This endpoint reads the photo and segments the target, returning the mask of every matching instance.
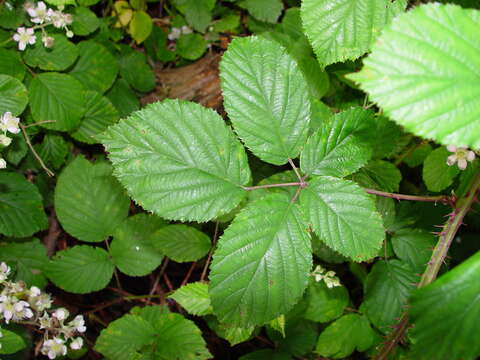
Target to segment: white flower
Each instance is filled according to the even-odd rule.
[[[179,28],[177,28],[173,27],[167,37],[168,37],[168,39],[172,41],[178,39],[181,35],[182,34],[182,30]]]
[[[28,13],[32,19],[30,20],[34,23],[39,24],[50,21],[47,8],[44,2],[40,1],[41,2],[38,2],[36,8],[31,6],[26,9]]]
[[[2,158],[0,158],[0,169],[4,169],[8,166],[7,165],[6,161]]]
[[[0,144],[6,147],[10,145],[12,140],[12,139],[6,136],[7,135],[0,134]]]
[[[29,307],[28,303],[24,301],[20,301],[15,297],[0,296],[0,312],[3,316],[7,324],[12,320],[20,320],[27,319],[33,317],[33,313]]]
[[[5,262],[2,262],[0,265],[0,283],[4,282],[8,277],[10,275],[11,269]]]
[[[41,353],[48,356],[49,359],[54,359],[58,356],[60,355],[62,356],[66,355],[67,351],[67,347],[65,345],[63,340],[59,338],[55,337],[55,338],[44,341],[44,342],[41,349]]]
[[[47,14],[50,18],[55,28],[65,28],[66,26],[71,24],[73,20],[73,18],[71,14],[65,14],[60,11],[54,11],[50,8],[47,13]]]
[[[55,310],[52,315],[54,317],[59,321],[63,321],[64,320],[68,317],[69,313],[67,309],[63,308],[58,308],[60,309]]]
[[[43,293],[42,293],[40,289],[36,287],[31,287],[29,292],[29,296],[28,301],[33,309],[40,312],[51,307],[52,301],[52,300],[49,294]]]
[[[29,295],[32,297],[36,297],[40,296],[41,292],[41,291],[38,287],[34,286],[32,286],[29,291]]]
[[[18,49],[21,51],[25,50],[27,44],[33,44],[36,42],[36,38],[34,34],[34,30],[33,28],[29,28],[25,29],[24,27],[20,27],[17,29],[17,33],[13,34],[13,39],[18,42]]]
[[[78,337],[74,339],[70,344],[71,349],[76,350],[78,350],[82,348],[83,344],[83,339],[80,337]]]
[[[181,33],[184,34],[188,34],[192,33],[192,29],[189,27],[185,25],[181,27]]]
[[[49,48],[53,47],[54,43],[54,38],[45,34],[43,35],[42,36],[42,41],[43,45],[47,48]]]
[[[448,145],[447,150],[454,153],[447,158],[447,165],[451,166],[457,163],[460,170],[465,170],[467,166],[468,162],[466,161],[473,161],[475,158],[475,153],[466,147],[457,147],[453,145]]]
[[[40,329],[48,328],[52,328],[53,327],[52,320],[47,312],[43,312],[45,313],[38,319],[38,321],[40,325]]]
[[[82,333],[86,331],[85,323],[84,319],[82,315],[77,315],[68,325],[72,327],[77,331],[80,333]]]
[[[13,309],[14,307],[13,319],[16,320],[20,320],[32,318],[34,314],[33,313],[31,309],[29,308],[29,304],[25,301],[22,300],[15,303]]]
[[[8,131],[12,133],[16,134],[20,132],[19,123],[19,118],[13,116],[11,112],[5,112],[0,118],[0,130],[5,132]]]

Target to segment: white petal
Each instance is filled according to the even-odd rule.
[[[20,40],[20,35],[16,33],[16,34],[13,35],[13,37],[14,41],[18,41],[17,42]]]
[[[30,37],[28,42],[30,43],[28,44],[33,44],[31,45],[35,44],[36,40],[36,38],[37,37],[33,36],[31,37]]]
[[[18,47],[20,51],[21,51],[25,50],[26,46],[26,43],[22,41],[23,42],[19,42]]]
[[[458,166],[460,170],[465,170],[467,166],[467,160],[465,159],[459,159],[458,162]]]
[[[25,32],[25,27],[19,27],[17,30],[18,33],[20,34],[24,34]]]
[[[457,148],[456,146],[452,145],[448,145],[447,148],[448,151],[452,152],[456,152]]]
[[[453,154],[455,155],[450,155],[447,159],[447,165],[451,166],[455,164],[457,160],[457,155]]]
[[[473,161],[475,158],[475,153],[473,151],[469,151],[467,154],[467,157],[466,157],[468,161]]]
[[[34,34],[34,29],[32,28],[27,28],[26,31],[27,34],[32,35]]]

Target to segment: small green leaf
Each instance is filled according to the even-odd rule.
[[[57,6],[57,7],[60,6],[67,5],[72,4],[70,5],[75,5],[75,0],[46,0],[46,3]]]
[[[2,156],[10,163],[17,167],[22,160],[27,154],[29,150],[24,138],[23,134],[19,133],[20,134],[13,134],[9,136],[12,138],[12,142],[7,149],[2,152]]]
[[[271,349],[262,349],[264,350],[260,350],[252,352],[240,357],[239,360],[263,360],[267,359],[272,360],[292,360],[292,358],[290,354],[283,352],[278,352]]]
[[[74,8],[72,27],[74,34],[81,36],[85,36],[90,34],[96,30],[100,25],[100,21],[95,14],[95,13],[86,7],[79,6]]]
[[[4,49],[6,48],[0,48],[0,74],[8,75],[18,79],[18,80],[22,81],[25,75],[26,70],[24,65],[18,52],[14,50]]]
[[[401,173],[395,165],[389,162],[381,160],[375,160],[370,162],[351,177],[362,186],[390,192],[397,192],[402,178]]]
[[[191,33],[183,35],[178,39],[177,44],[177,53],[182,57],[188,60],[195,60],[201,57],[207,49],[207,42],[202,36],[198,34]]]
[[[472,79],[478,79],[478,64],[480,64],[480,41],[474,34],[480,23],[480,17],[477,10],[464,9],[459,6],[432,3],[415,7],[407,13],[400,16],[383,31],[371,53],[364,61],[364,68],[358,73],[352,74],[348,77],[357,82],[384,111],[386,115],[416,135],[432,139],[446,145],[450,144],[480,148],[480,139],[477,135],[480,130],[480,121],[476,110],[479,106],[480,83]]]
[[[86,89],[93,90],[102,93],[102,94],[110,88],[114,82],[117,76],[119,70],[116,58],[103,46],[93,40],[83,41],[78,44],[77,45],[80,55],[79,59],[70,73],[74,77],[84,85]]]
[[[480,355],[480,345],[477,340],[480,329],[480,324],[478,320],[480,316],[480,281],[480,251],[467,260],[442,276],[432,284],[417,290],[411,296],[411,318],[414,324],[412,335],[415,340],[413,347],[413,355],[415,359],[424,360],[437,359],[435,360],[474,359]]]
[[[152,236],[156,230],[165,226],[166,224],[164,220],[153,215],[142,213],[128,218],[115,229],[112,242],[110,246],[110,252],[113,261],[118,268],[124,273],[131,276],[143,276],[147,275],[160,265],[163,259],[164,255],[156,249],[153,243],[156,239]]]
[[[152,91],[155,87],[156,82],[154,73],[148,64],[147,64],[145,55],[137,51],[133,51],[124,55],[119,58],[119,67],[121,76],[136,90],[143,92],[147,92]]]
[[[14,332],[5,329],[1,329],[0,346],[0,354],[4,355],[5,354],[13,354],[25,348],[27,345],[24,338]]]
[[[385,236],[381,217],[376,210],[374,200],[362,189],[352,182],[332,177],[313,177],[304,190],[300,193],[300,203],[307,219],[311,224],[315,232],[328,246],[342,254],[351,258],[356,261],[366,260],[375,256],[381,247]]]
[[[383,116],[376,116],[376,122],[377,124],[373,138],[374,138],[374,150],[373,159],[381,159],[390,157],[395,151],[397,147],[402,135],[402,131],[401,127],[394,122]]]
[[[119,116],[118,112],[108,99],[97,92],[93,91],[85,91],[85,103],[86,111],[80,125],[71,135],[76,140],[90,144],[98,143],[95,136],[104,132],[109,126],[114,124],[119,120]]]
[[[22,280],[29,286],[35,286],[42,288],[48,283],[43,272],[48,261],[47,252],[45,246],[37,239],[35,238],[31,240],[23,242],[10,242],[0,247],[2,261],[4,261],[15,268],[15,275],[14,280],[18,281]]]
[[[11,112],[15,116],[20,115],[23,111],[28,103],[28,95],[27,90],[23,84],[18,79],[11,76],[7,75],[0,74],[0,114],[7,112]]]
[[[156,249],[157,249],[176,262],[187,262],[196,261],[202,258],[207,254],[211,247],[211,242],[209,237],[204,233],[198,230],[193,227],[181,224],[169,225],[157,231],[153,235],[153,242]]]
[[[209,327],[220,337],[228,341],[231,346],[244,342],[251,338],[254,331],[256,327],[235,327],[229,324],[219,323],[215,316],[206,316],[205,319]]]
[[[89,293],[103,289],[107,286],[113,274],[114,266],[107,252],[101,248],[84,245],[78,245],[58,252],[46,267],[45,271],[48,278],[56,285],[66,291],[79,294]]]
[[[151,17],[147,13],[143,11],[139,10],[134,12],[133,17],[129,24],[129,32],[132,37],[135,41],[138,44],[142,43],[145,39],[147,39],[150,34],[152,30],[152,26],[153,26]]]
[[[397,231],[391,239],[391,242],[396,255],[400,259],[405,262],[408,263],[415,273],[419,274],[423,272],[432,254],[432,251],[436,243],[436,239],[434,235],[424,230],[418,229],[405,228]]]
[[[386,260],[375,263],[367,278],[365,288],[365,296],[364,303],[366,314],[372,323],[383,332],[386,333],[391,331],[390,326],[395,324],[403,312],[409,296],[411,292],[415,287],[416,282],[419,281],[419,277],[409,265],[398,260]]]
[[[310,103],[308,86],[301,71],[292,57],[287,53],[285,49],[275,42],[257,37],[235,38],[222,58],[220,66],[222,90],[225,101],[224,105],[237,133],[251,151],[262,160],[277,165],[285,164],[290,159],[296,158],[300,152],[306,140],[308,134],[310,117]]]
[[[298,321],[287,324],[285,331],[285,339],[272,339],[279,343],[277,351],[291,354],[296,357],[301,357],[312,352],[318,339],[318,334],[317,325],[312,322],[303,320],[304,321]]]
[[[66,167],[60,175],[55,190],[55,208],[57,216],[64,229],[70,234],[81,240],[91,242],[98,242],[102,241],[112,234],[119,224],[127,217],[130,201],[117,181],[112,177],[110,165],[104,162],[93,164],[79,156]]]
[[[247,194],[241,187],[250,182],[250,173],[245,152],[240,143],[218,114],[197,104],[176,100],[165,100],[148,106],[109,128],[103,137],[103,142],[114,165],[116,175],[137,203],[147,210],[152,211],[167,219],[178,220],[208,221],[234,209]]]
[[[46,121],[56,121],[53,123],[45,123],[41,125],[45,128],[62,131],[68,131],[78,126],[85,111],[84,89],[81,83],[70,75],[52,72],[38,74],[32,79],[29,86],[30,104],[33,119],[37,122]]]
[[[403,0],[398,0],[394,2],[390,0],[303,0],[302,5],[302,17],[304,28],[320,63],[324,66],[349,59],[353,60],[361,56],[368,51],[370,47],[387,23],[396,15],[406,8],[407,2]]]
[[[44,162],[55,169],[60,168],[65,162],[67,156],[69,152],[69,146],[62,136],[53,134],[46,134],[43,139],[42,143],[34,146],[35,149]]]
[[[375,120],[374,113],[370,111],[358,107],[340,113],[323,122],[323,125],[309,138],[301,155],[301,168],[306,174],[313,175],[321,175],[343,177],[353,173],[368,162],[372,155]]]
[[[441,147],[432,151],[425,159],[423,167],[423,179],[428,190],[436,192],[440,192],[450,186],[460,171],[456,164],[449,166],[447,163],[448,156],[451,155],[445,147]]]
[[[273,23],[277,22],[278,19],[282,12],[284,6],[281,0],[264,0],[260,1],[256,0],[246,0],[245,5],[249,13],[258,20]]]
[[[213,312],[208,291],[208,284],[200,282],[196,282],[185,285],[178,289],[171,295],[168,297],[173,299],[181,305],[188,313],[193,315],[202,316],[210,314]]]
[[[216,0],[187,0],[185,3],[185,18],[189,25],[191,25],[196,31],[204,33],[212,18],[212,11],[215,5]]]
[[[329,357],[336,359],[340,359],[349,356],[356,349],[361,352],[370,348],[373,344],[375,334],[365,316],[354,314],[349,314],[343,316],[331,324],[320,334],[315,351],[322,356]]]
[[[290,310],[300,298],[306,286],[312,264],[310,238],[299,206],[290,202],[290,198],[281,194],[270,194],[250,204],[239,213],[220,239],[213,258],[210,276],[211,281],[210,294],[214,311],[220,321],[243,327],[264,324]]]
[[[36,186],[28,181],[21,174],[2,171],[0,174],[0,234],[16,237],[27,237],[38,231],[46,229],[48,225],[47,218],[43,208],[42,198]]]
[[[28,47],[26,50],[23,58],[27,65],[31,67],[37,67],[43,70],[54,71],[61,71],[65,70],[73,64],[78,57],[79,52],[76,46],[65,37],[67,36],[60,34],[54,34],[48,35],[54,38],[54,44],[52,48],[46,48],[41,39],[43,35],[39,31],[36,36],[37,39],[34,47]]]
[[[415,167],[421,165],[432,151],[432,146],[428,143],[426,143],[419,146],[413,151],[406,156],[403,161],[410,167]]]
[[[124,79],[118,78],[111,88],[105,95],[111,102],[119,112],[120,118],[128,117],[132,112],[137,110],[140,108],[140,104],[138,98],[128,84]]]
[[[327,287],[324,281],[317,282],[311,281],[309,286],[307,289],[306,297],[308,306],[303,316],[306,319],[317,322],[329,322],[336,319],[342,315],[345,308],[349,302],[349,297],[347,289],[343,286],[330,288]]]

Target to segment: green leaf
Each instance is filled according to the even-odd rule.
[[[275,23],[278,19],[282,12],[283,8],[283,4],[281,0],[264,0],[260,1],[256,0],[246,0],[245,5],[249,13],[254,17],[259,20],[271,23]]]
[[[23,58],[27,65],[31,67],[37,67],[43,70],[54,71],[61,71],[65,70],[73,64],[78,57],[79,52],[76,46],[65,37],[67,36],[60,34],[54,34],[48,35],[54,38],[54,44],[52,48],[46,48],[41,39],[43,35],[39,31],[36,36],[36,42],[34,47],[28,47],[26,50]]]
[[[180,224],[169,225],[157,231],[153,235],[153,241],[155,248],[162,252],[166,256],[177,262],[189,262],[196,261],[204,257],[209,251],[211,247],[211,242],[209,237],[204,233],[191,226]]]
[[[103,46],[93,40],[80,42],[77,46],[80,54],[79,59],[70,73],[74,77],[82,83],[86,89],[97,91],[103,94],[106,91],[111,87],[115,80],[119,70],[116,58]]]
[[[467,260],[442,276],[432,284],[415,291],[411,298],[411,318],[414,324],[412,335],[415,340],[413,348],[413,354],[418,360],[429,359],[443,360],[464,359],[476,359],[480,354],[480,346],[477,335],[480,330],[480,324],[478,320],[480,316],[480,284],[478,280],[480,276],[480,251]]]
[[[68,5],[68,4],[75,5],[75,0],[46,0],[46,3],[57,6]]]
[[[199,32],[205,32],[207,27],[211,21],[212,17],[212,11],[215,5],[215,1],[209,0],[187,0],[185,4],[185,18],[189,25],[192,25],[193,29]]]
[[[100,142],[96,140],[96,135],[104,132],[109,126],[114,124],[118,121],[119,117],[118,111],[116,109],[108,99],[97,92],[93,91],[85,91],[85,103],[86,111],[80,125],[71,135],[76,140],[90,144],[94,144]]]
[[[349,257],[356,261],[366,260],[375,256],[381,247],[385,236],[381,217],[376,211],[374,200],[362,189],[352,182],[332,177],[314,177],[300,195],[300,203],[307,219],[311,224],[316,234],[330,247],[341,254]]]
[[[451,155],[446,148],[441,147],[432,151],[427,157],[424,162],[423,169],[423,179],[428,190],[436,192],[440,192],[450,186],[460,171],[456,164],[449,166],[447,163],[448,156]]]
[[[250,204],[240,212],[221,237],[214,255],[210,275],[210,294],[214,311],[221,322],[226,322],[242,327],[264,324],[290,310],[300,298],[307,284],[310,270],[312,265],[310,237],[303,219],[299,206],[290,202],[290,198],[281,194],[270,194]]]
[[[36,186],[28,181],[20,174],[2,171],[0,174],[0,234],[16,237],[27,237],[38,231],[46,229],[48,225],[47,218],[43,208],[42,198]]]
[[[188,60],[195,60],[201,57],[207,49],[207,42],[202,36],[198,34],[191,33],[183,35],[178,39],[177,44],[177,53],[182,57]]]
[[[0,74],[0,114],[7,112],[11,112],[15,116],[20,115],[23,111],[28,103],[28,95],[27,90],[23,84],[18,79],[8,75],[4,75]]]
[[[224,105],[237,133],[251,151],[262,160],[277,165],[285,164],[290,159],[296,158],[300,152],[306,140],[310,117],[310,103],[308,86],[301,71],[294,60],[283,47],[272,41],[257,37],[235,38],[222,58],[220,66],[222,90],[225,101]]]
[[[100,21],[95,14],[95,13],[86,7],[79,6],[74,8],[72,27],[74,34],[81,36],[85,36],[90,34],[96,30],[100,25]]]
[[[353,60],[365,54],[387,23],[396,15],[404,10],[406,6],[406,1],[398,0],[394,2],[387,0],[303,0],[302,5],[302,18],[305,31],[321,65],[324,66],[349,59]]]
[[[255,200],[265,196],[271,193],[277,193],[284,194],[292,198],[293,198],[298,188],[297,186],[288,186],[284,187],[274,187],[261,189],[257,189],[248,193],[248,197],[249,201]],[[298,182],[298,178],[293,170],[288,170],[273,175],[258,182],[257,186],[283,183],[287,183]]]
[[[142,43],[149,36],[152,31],[152,26],[153,26],[151,17],[145,12],[140,10],[134,12],[133,17],[129,24],[129,32],[132,37],[135,41],[138,44]]]
[[[301,155],[301,168],[304,173],[311,175],[323,175],[339,177],[344,177],[354,172],[367,163],[370,159],[372,155],[375,119],[373,112],[357,107],[337,114],[322,123],[324,124],[309,138]]]
[[[151,345],[155,338],[156,332],[154,326],[148,321],[140,316],[128,314],[110,323],[108,327],[101,331],[100,335],[97,339],[94,349],[105,356],[109,359],[122,360],[141,359],[141,349]],[[159,333],[160,337],[163,334]]]
[[[249,353],[239,358],[239,360],[263,360],[267,359],[272,360],[292,360],[292,358],[289,353],[281,352],[277,352],[271,349],[262,349],[264,350],[260,350]]]
[[[375,334],[365,316],[354,314],[349,314],[343,316],[331,324],[320,334],[315,351],[322,356],[338,359],[343,358],[348,356],[356,349],[361,352],[367,350],[373,343]]]
[[[351,74],[349,78],[358,82],[363,90],[367,91],[372,99],[385,111],[386,115],[415,134],[427,138],[431,138],[443,144],[454,144],[460,146],[480,147],[480,140],[477,134],[480,129],[480,121],[476,109],[480,108],[480,84],[472,80],[478,77],[480,41],[474,34],[480,23],[479,11],[466,9],[453,5],[428,4],[416,7],[411,11],[401,16],[384,31],[370,54],[364,61],[364,68],[359,73]]]
[[[177,302],[190,314],[200,316],[211,314],[213,310],[211,306],[210,297],[208,293],[208,284],[200,282],[196,282],[185,285],[178,289],[171,295],[168,297],[173,299]]]
[[[241,21],[240,15],[235,14],[231,13],[228,13],[223,17],[215,22],[212,26],[213,26],[213,31],[216,32],[222,33],[223,32],[233,32],[235,33],[237,28],[240,26],[240,19]]]
[[[111,175],[111,166],[103,161],[93,164],[79,156],[66,167],[59,176],[55,192],[55,210],[62,227],[71,235],[83,241],[94,242],[100,242],[109,237],[128,215],[130,201],[119,184]]]
[[[381,159],[390,157],[395,151],[400,140],[402,135],[402,131],[401,127],[394,122],[383,116],[376,116],[376,122],[377,124],[374,136],[374,159]]]
[[[250,182],[250,173],[245,152],[240,143],[218,114],[197,104],[176,100],[166,100],[148,106],[109,128],[103,137],[103,142],[114,165],[116,175],[137,203],[147,210],[152,211],[167,219],[176,220],[205,222],[224,214],[235,208],[246,195],[242,187]]]
[[[271,339],[279,343],[277,351],[291,354],[297,357],[302,357],[302,356],[312,352],[318,339],[318,334],[317,325],[309,321],[297,321],[287,325],[286,330],[285,339]]]
[[[23,242],[10,242],[0,247],[2,260],[16,269],[14,280],[18,281],[22,280],[29,286],[35,286],[42,288],[48,283],[43,272],[48,260],[46,247],[37,239],[35,238],[31,240]]]
[[[395,165],[389,162],[380,160],[375,160],[370,162],[351,177],[362,186],[367,187],[371,187],[375,189],[390,192],[398,192],[400,183],[402,177],[401,173]]]
[[[140,104],[138,98],[129,86],[127,82],[123,79],[119,78],[105,95],[111,102],[119,112],[121,118],[127,117],[134,111],[140,109]]]
[[[81,83],[71,76],[66,74],[50,72],[39,74],[32,79],[29,86],[30,104],[33,119],[37,122],[52,120],[56,122],[41,124],[45,128],[62,131],[68,131],[78,126],[85,111],[84,89]]]
[[[400,259],[406,263],[408,263],[415,273],[419,274],[423,272],[432,254],[432,250],[436,243],[436,239],[434,235],[424,230],[418,229],[405,228],[397,231],[391,239],[391,242],[396,255]]]
[[[12,142],[7,149],[2,152],[2,156],[10,163],[16,166],[20,163],[22,159],[26,156],[29,150],[24,137],[22,133],[14,134],[8,135],[12,138]]]
[[[14,332],[5,329],[1,329],[0,346],[0,354],[12,354],[24,349],[27,345],[24,338]]]
[[[25,75],[26,70],[24,65],[18,52],[14,50],[10,50],[2,48],[0,48],[0,74],[7,75],[11,76],[18,79],[18,80],[22,81]]]
[[[372,323],[383,332],[386,333],[391,331],[390,326],[396,324],[397,320],[403,312],[409,296],[419,278],[409,264],[396,260],[388,260],[375,263],[367,278],[365,288],[365,296],[364,303],[366,314]]]
[[[160,265],[163,259],[164,255],[156,249],[153,243],[156,239],[152,236],[156,230],[165,226],[166,224],[164,220],[156,216],[141,213],[128,218],[115,229],[112,242],[110,246],[110,254],[115,265],[124,273],[131,276],[143,276],[147,275]]]
[[[84,294],[100,290],[106,287],[111,279],[114,270],[114,266],[107,252],[101,248],[84,245],[79,245],[57,252],[53,258],[46,267],[45,271],[48,278],[57,286],[66,291],[78,294]]]
[[[413,151],[406,156],[403,161],[410,167],[415,167],[421,165],[432,151],[432,147],[429,143],[425,143],[420,145]]]
[[[154,90],[156,81],[154,72],[146,62],[146,58],[144,54],[133,50],[132,52],[121,56],[119,60],[119,70],[122,77],[136,90],[143,92],[148,92]]]
[[[347,289],[343,286],[328,288],[324,281],[317,282],[311,281],[309,286],[307,289],[306,297],[308,306],[303,316],[306,319],[317,322],[329,322],[341,316],[345,308],[349,302],[349,297]]]
[[[256,327],[245,327],[247,328],[239,327],[235,327],[228,324],[221,323],[213,316],[206,316],[205,319],[209,327],[220,337],[228,341],[231,346],[241,343],[248,340],[252,335]]]
[[[70,149],[68,144],[62,136],[53,134],[46,134],[43,139],[42,143],[34,146],[35,149],[44,162],[49,165],[56,169],[60,168],[64,164]]]
[[[22,6],[14,6],[15,4],[3,2],[0,6],[0,27],[8,29],[15,29],[25,22],[26,18],[26,12]],[[11,34],[9,34],[8,38],[11,39]]]
[[[326,95],[328,91],[330,86],[330,82],[328,74],[326,71],[322,70],[317,60],[312,56],[305,56],[297,60],[298,65],[304,75],[305,79],[307,82],[310,93],[313,98],[319,99]]]

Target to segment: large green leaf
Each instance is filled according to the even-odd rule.
[[[281,0],[260,0],[262,1],[254,0],[246,0],[245,5],[249,13],[253,16],[259,20],[272,23],[275,23],[281,14],[284,6]]]
[[[73,31],[76,35],[85,36],[95,31],[100,25],[100,21],[95,14],[95,13],[86,7],[79,6],[74,8],[72,28]]]
[[[300,203],[304,210],[306,217],[321,240],[334,250],[357,261],[373,258],[381,247],[385,235],[380,214],[376,211],[375,202],[367,193],[353,182],[332,177],[313,177],[305,189],[300,193]]]
[[[114,82],[119,70],[118,64],[116,58],[103,46],[92,40],[84,41],[77,45],[80,55],[79,59],[70,73],[74,77],[82,83],[85,87],[85,88],[103,93],[109,89]]]
[[[40,230],[46,229],[48,225],[47,218],[43,208],[42,198],[36,186],[29,182],[21,174],[2,171],[0,174],[0,234],[17,237],[27,237]]]
[[[358,107],[337,114],[322,123],[324,124],[309,138],[301,155],[301,167],[304,172],[309,175],[323,175],[341,177],[346,176],[354,172],[367,163],[371,159],[373,148],[373,140],[375,132],[375,117],[374,112]]]
[[[177,302],[190,314],[201,316],[211,314],[213,310],[212,310],[210,298],[208,291],[208,283],[196,282],[185,285],[178,289],[171,295],[168,297],[173,299]]]
[[[91,163],[80,155],[66,167],[59,177],[55,191],[55,208],[57,216],[64,229],[73,236],[83,241],[96,242],[102,241],[112,234],[117,227],[128,215],[130,201],[121,186],[111,174],[111,166],[105,162]]]
[[[34,47],[28,47],[23,58],[27,65],[31,67],[37,67],[43,70],[56,71],[63,71],[72,65],[78,57],[79,52],[76,46],[65,37],[67,36],[60,34],[51,34],[54,40],[54,44],[52,48],[46,48],[41,39],[43,35],[39,31],[36,36],[36,42]]]
[[[353,314],[343,316],[331,324],[320,334],[317,345],[316,352],[321,355],[327,357],[331,357],[335,359],[343,358],[348,356],[356,349],[359,351],[366,351],[373,343],[375,334],[371,328],[369,323],[365,316]]]
[[[395,324],[402,313],[406,304],[409,296],[419,278],[409,264],[396,260],[378,261],[374,266],[367,277],[365,288],[365,296],[364,303],[366,314],[372,323],[383,332],[387,332],[391,331],[391,326]]]
[[[28,95],[27,90],[23,84],[18,79],[8,75],[4,75],[0,74],[0,116],[7,112],[11,112],[15,116],[20,115],[23,111],[28,103]]]
[[[5,329],[1,329],[0,346],[0,354],[11,354],[15,353],[19,351],[27,346],[25,339],[19,335],[14,332]]]
[[[148,106],[109,128],[102,139],[110,158],[114,165],[116,175],[137,203],[146,209],[152,211],[165,218],[175,220],[192,220],[202,222],[210,220],[235,208],[246,195],[242,187],[250,182],[250,173],[244,149],[218,114],[197,104],[175,100],[166,100]]]
[[[117,110],[108,99],[97,92],[93,91],[85,91],[85,103],[86,111],[79,127],[70,135],[77,140],[90,144],[98,143],[95,136],[103,132],[111,125],[115,124],[119,118],[119,114]]]
[[[392,1],[388,0],[303,0],[302,5],[302,18],[305,31],[320,62],[323,66],[349,59],[353,60],[367,52],[374,41],[388,22],[396,15],[405,9],[407,1],[403,0]]]
[[[469,10],[453,5],[427,4],[415,8],[407,14],[398,17],[383,33],[364,62],[365,66],[360,73],[350,75],[350,78],[360,83],[362,89],[369,93],[372,100],[382,107],[387,115],[413,133],[446,144],[480,147],[480,139],[477,135],[480,130],[480,86],[478,69],[480,65],[480,39],[475,35],[480,23],[480,13],[476,10]]]
[[[32,79],[29,86],[30,100],[30,106],[33,118],[37,122],[50,120],[56,122],[42,124],[44,127],[55,130],[68,131],[78,126],[85,111],[84,89],[81,83],[71,76],[66,74],[49,72],[39,74]]]
[[[270,194],[250,204],[238,214],[219,241],[217,250],[214,254],[210,276],[211,282],[210,294],[214,311],[221,322],[227,322],[240,327],[264,324],[291,309],[301,296],[307,284],[312,263],[310,237],[298,204],[290,203],[290,198],[282,194]]]
[[[116,228],[113,234],[113,239],[110,248],[110,253],[115,264],[123,273],[132,276],[143,276],[147,275],[159,266],[164,257],[163,253],[157,250],[153,245],[155,238],[153,235],[156,230],[165,226],[166,224],[164,220],[153,215],[142,213],[128,218]]]
[[[257,37],[235,38],[222,58],[220,66],[223,93],[225,102],[225,107],[237,133],[254,154],[265,161],[277,165],[281,165],[287,162],[288,158],[296,158],[301,150],[307,138],[310,116],[310,106],[308,86],[301,71],[292,57],[278,43]]]
[[[82,294],[97,291],[103,289],[109,282],[113,274],[114,266],[108,254],[104,249],[83,245],[78,245],[58,252],[46,267],[46,275],[53,283],[64,290],[74,293]]]
[[[414,359],[458,360],[456,359],[471,360],[476,359],[480,354],[480,344],[478,340],[478,334],[480,330],[480,284],[480,252],[477,253],[461,264],[441,277],[432,284],[413,293],[411,300],[411,319],[415,325],[412,333],[415,343],[414,348]]]
[[[444,146],[432,151],[426,158],[424,162],[422,176],[428,190],[436,192],[439,192],[450,186],[460,171],[456,164],[449,166],[447,163],[448,156],[451,155]]]
[[[152,235],[152,242],[156,248],[168,257],[177,262],[186,262],[197,261],[206,255],[209,251],[211,247],[211,242],[209,236],[193,227],[183,224],[167,225],[156,232]]]
[[[397,257],[403,261],[409,264],[412,269],[418,274],[423,272],[432,254],[432,251],[436,243],[434,235],[424,230],[418,229],[406,228],[397,231],[391,239],[392,246]]]

